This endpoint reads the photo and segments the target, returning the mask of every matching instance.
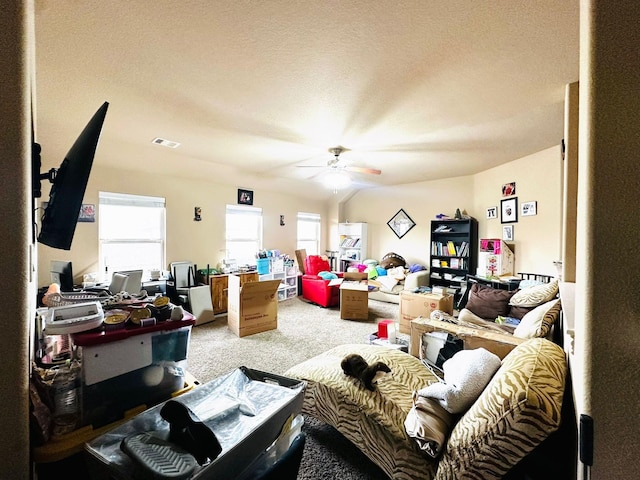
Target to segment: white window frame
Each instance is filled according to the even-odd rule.
[[[320,255],[321,237],[322,230],[321,227],[321,215],[316,213],[298,212],[297,215],[297,249],[306,249],[308,255]],[[302,222],[307,223],[312,223],[317,226],[315,238],[307,238],[301,237],[301,230],[300,225]],[[315,252],[308,248],[306,248],[308,243],[314,242],[316,246]]]
[[[98,218],[99,226],[99,264],[100,272],[106,272],[109,277],[113,271],[139,269],[141,265],[133,263],[122,263],[117,260],[106,258],[104,251],[106,245],[115,244],[129,245],[156,244],[160,253],[160,258],[157,259],[158,265],[144,269],[143,279],[149,278],[150,274],[149,269],[166,270],[166,198],[138,195],[99,191],[99,200]],[[127,238],[120,235],[116,238],[112,238],[104,230],[104,224],[100,224],[101,210],[107,206],[134,207],[161,209],[160,216],[159,237],[144,238],[132,236]],[[126,210],[122,213],[126,215]]]
[[[256,265],[255,257],[259,251],[263,249],[263,223],[262,208],[247,206],[226,204],[225,229],[225,258],[229,260],[234,260],[239,265]],[[246,236],[232,236],[232,231],[228,226],[230,222],[235,222],[242,221],[242,217],[250,216],[259,219],[256,227],[256,231],[251,233]],[[245,249],[245,255],[239,254],[230,247],[229,242],[250,244],[256,248],[252,249],[250,254],[249,250]]]

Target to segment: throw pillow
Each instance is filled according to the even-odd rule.
[[[383,268],[387,269],[400,266],[403,267],[407,264],[404,258],[396,253],[390,252],[385,255],[381,260],[380,264]]]
[[[520,323],[516,328],[513,335],[520,338],[529,338],[546,337],[559,314],[561,307],[560,299],[554,299],[537,307],[525,315],[522,319]]]
[[[546,284],[542,284],[518,290],[515,295],[511,298],[510,303],[512,305],[526,307],[537,306],[553,299],[558,293],[558,279]]]
[[[397,285],[398,281],[396,278],[386,275],[388,276],[378,276],[377,281],[382,285],[383,289],[383,290],[390,291]]]
[[[409,271],[410,273],[414,273],[420,271],[426,270],[426,269],[423,265],[419,264],[413,264],[409,266]]]
[[[438,400],[441,406],[449,412],[455,414],[465,412],[476,400],[488,384],[501,365],[501,361],[498,356],[484,348],[479,348],[468,350],[461,350],[445,361],[442,368],[444,373],[444,381],[431,384],[419,390],[418,395]]]
[[[414,393],[413,398],[413,405],[406,417],[404,424],[407,433],[409,437],[414,438],[421,450],[427,453],[430,457],[434,458],[438,457],[454,424],[454,420],[455,416],[445,410],[435,399],[423,397]]]
[[[476,315],[484,319],[489,319],[493,320],[499,316],[507,316],[509,312],[509,301],[516,292],[498,289],[476,283],[474,283],[471,288],[468,300],[465,307]]]

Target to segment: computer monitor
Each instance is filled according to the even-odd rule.
[[[128,276],[125,287],[126,292],[133,295],[137,295],[141,291],[142,287],[142,282],[143,270],[129,270],[125,271],[118,271],[113,273],[119,273],[124,274]],[[116,293],[115,291],[111,293]]]
[[[59,284],[61,292],[72,292],[74,289],[74,282],[72,270],[72,262],[68,261],[60,261],[52,260],[50,264],[50,268],[51,282]]]

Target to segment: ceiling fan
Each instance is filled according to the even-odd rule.
[[[341,170],[351,172],[368,174],[377,175],[381,175],[381,170],[367,167],[350,166],[344,163],[339,157],[341,153],[349,150],[340,146],[327,149],[335,157],[327,161],[326,166],[327,167],[333,170]],[[314,168],[325,167],[325,165],[298,165],[298,167],[312,167]]]

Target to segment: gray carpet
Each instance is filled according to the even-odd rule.
[[[299,297],[278,303],[278,329],[240,338],[228,330],[226,316],[192,329],[188,362],[188,369],[195,378],[204,383],[243,365],[255,369],[282,375],[290,367],[340,344],[351,343],[364,343],[369,334],[377,331],[377,322],[382,319],[397,319],[399,305],[369,300],[369,319],[365,321],[340,320],[338,308],[322,308],[308,303]],[[307,437],[298,480],[338,479],[343,480],[383,480],[389,478],[345,438],[330,426],[307,416],[303,429]]]

